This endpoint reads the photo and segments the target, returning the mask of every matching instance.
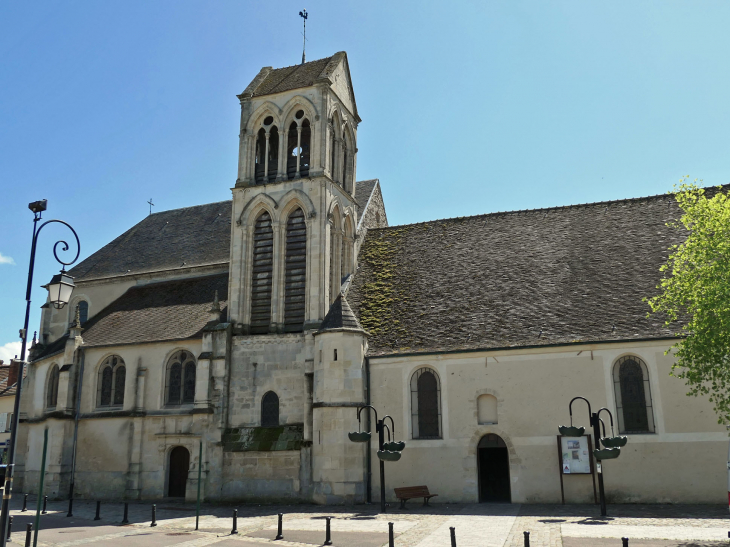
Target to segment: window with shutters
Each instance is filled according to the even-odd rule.
[[[271,427],[279,425],[279,398],[273,391],[269,391],[263,396],[261,406],[261,427]]]
[[[270,332],[273,268],[273,233],[271,215],[265,211],[259,215],[255,223],[253,238],[253,245],[251,291],[251,310],[250,333],[255,334],[261,334]]]
[[[441,438],[441,420],[440,385],[437,373],[432,369],[424,367],[416,371],[411,378],[411,403],[412,425],[412,438],[417,439],[428,439]]]
[[[124,402],[124,398],[126,377],[126,368],[123,359],[115,354],[105,359],[99,369],[98,391],[97,398],[97,407],[104,407],[123,406]]]
[[[181,350],[174,353],[169,360],[167,365],[166,400],[166,406],[176,406],[194,403],[195,397],[196,371],[196,362],[191,352],[185,350]]]
[[[46,408],[50,410],[55,409],[57,404],[59,377],[60,374],[58,365],[53,364],[48,373],[46,392]]]
[[[306,261],[306,248],[307,240],[305,217],[302,208],[298,208],[289,215],[287,220],[286,237],[285,276],[284,305],[284,332],[302,332],[305,318]]]
[[[309,165],[311,133],[310,123],[303,110],[298,110],[293,118],[295,118],[291,123],[287,135],[287,179],[291,180],[300,177],[307,177],[309,174]]]
[[[620,433],[654,433],[654,424],[651,393],[647,366],[641,359],[635,356],[626,356],[621,358],[615,363],[613,372],[617,414]]]

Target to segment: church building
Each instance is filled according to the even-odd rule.
[[[676,332],[652,316],[643,298],[654,294],[669,247],[685,237],[665,224],[682,213],[671,195],[466,217],[389,227],[379,180],[357,181],[357,131],[360,120],[346,53],[281,69],[263,68],[239,96],[241,108],[238,172],[230,200],[152,214],[70,270],[76,284],[71,303],[60,311],[44,305],[38,338],[33,346],[21,404],[16,491],[38,492],[44,429],[49,430],[45,494],[66,500],[73,482],[74,496],[92,499],[195,499],[200,471],[205,501],[304,501],[325,504],[358,503],[379,499],[377,442],[353,443],[347,433],[374,427],[374,415],[358,423],[357,407],[368,404],[393,418],[392,438],[406,442],[400,461],[386,463],[386,496],[394,502],[394,488],[425,485],[444,502],[594,502],[596,473],[589,437],[559,438],[558,426],[570,424],[568,402],[578,395],[611,412],[602,414],[608,434],[629,436],[620,457],[601,464],[608,502],[718,503],[724,500],[728,436],[705,399],[686,397],[684,382],[670,376]],[[573,403],[573,426],[588,426],[588,405]]]

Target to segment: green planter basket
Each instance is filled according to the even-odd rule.
[[[561,435],[569,437],[580,437],[584,435],[585,431],[585,427],[565,426],[559,426],[559,431]]]
[[[390,442],[384,443],[383,448],[386,451],[397,452],[401,452],[405,447],[406,443],[402,441],[398,442]]]
[[[618,448],[622,447],[626,445],[628,440],[626,436],[618,436],[614,437],[605,437],[601,439],[601,444],[606,448]]]
[[[401,458],[401,452],[395,451],[389,451],[384,450],[376,452],[379,458],[384,461],[388,461],[392,462],[397,461]]]
[[[351,432],[347,434],[351,442],[368,442],[371,438],[371,432]]]
[[[617,458],[620,454],[620,448],[605,448],[603,449],[593,450],[594,455],[597,460],[604,460],[613,459]]]

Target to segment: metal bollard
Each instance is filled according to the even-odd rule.
[[[390,522],[388,523],[389,529],[389,547],[394,547],[394,537],[393,524],[394,523]]]
[[[96,513],[94,519],[95,521],[100,520],[101,520],[100,514],[100,510],[101,502],[99,501],[97,501],[96,506]]]
[[[276,537],[274,539],[279,540],[283,539],[282,527],[283,513],[279,513],[278,516],[278,532]]]
[[[156,519],[156,506],[154,503],[152,506],[152,518],[151,525],[149,526],[153,527],[157,526]]]
[[[42,514],[47,514],[47,502],[48,496],[44,496]]]
[[[8,526],[7,535],[7,541],[10,541],[12,528],[13,520],[13,516],[9,516]]]
[[[124,512],[123,517],[122,524],[129,524],[128,515],[128,502],[125,502],[124,507]]]
[[[73,517],[73,498],[70,498],[69,501],[69,508],[66,516],[69,517]]]
[[[24,494],[23,505],[21,512],[26,512],[27,510],[27,504],[28,494]]]
[[[325,517],[326,519],[326,536],[325,540],[324,545],[332,545],[331,536],[331,527],[330,525],[331,517]]]
[[[237,509],[233,509],[233,524],[232,528],[231,535],[236,535],[239,533],[237,529]]]
[[[523,531],[524,539],[524,547],[530,547],[530,533],[529,531],[525,531],[524,533]]]
[[[455,527],[450,527],[451,547],[457,547],[455,533]]]
[[[622,537],[622,547],[628,547],[629,545],[629,538],[623,537]],[[729,535],[730,537],[730,534]]]
[[[32,542],[32,530],[33,526],[32,523],[28,523],[27,526],[25,543],[25,547],[30,547]]]

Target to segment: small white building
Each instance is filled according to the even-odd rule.
[[[643,298],[653,294],[668,247],[684,237],[665,225],[681,213],[671,195],[497,214],[388,227],[379,180],[356,181],[358,113],[345,52],[284,69],[263,68],[241,95],[240,155],[232,200],[152,214],[72,269],[76,287],[71,304],[61,311],[45,307],[21,403],[17,487],[29,493],[38,489],[44,428],[50,429],[46,494],[67,498],[73,476],[76,496],[114,499],[195,498],[199,468],[206,500],[306,500],[321,503],[353,503],[378,498],[377,445],[350,443],[347,433],[359,429],[355,408],[368,402],[393,418],[396,439],[407,441],[401,461],[386,464],[386,493],[392,501],[394,487],[426,485],[444,501],[576,502],[594,499],[590,453],[585,440],[558,440],[558,426],[569,423],[568,402],[577,395],[588,398],[596,411],[604,406],[615,416],[614,432],[630,436],[619,459],[602,464],[609,501],[722,502],[728,437],[705,400],[686,397],[682,382],[669,376],[675,333],[649,312]],[[588,425],[587,407],[579,400],[573,406],[575,425]]]

